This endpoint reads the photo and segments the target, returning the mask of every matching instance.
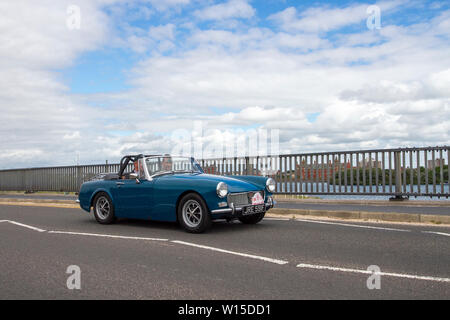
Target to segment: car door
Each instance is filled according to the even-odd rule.
[[[153,181],[141,180],[138,182],[133,179],[128,179],[126,180],[118,180],[116,183],[116,216],[137,219],[149,219],[151,215],[151,209],[153,193]]]

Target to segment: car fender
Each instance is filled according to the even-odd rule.
[[[92,203],[95,196],[100,192],[105,192],[111,199],[114,205],[115,198],[113,192],[111,192],[111,188],[110,183],[105,183],[105,181],[94,181],[92,182],[87,182],[82,184],[79,194],[80,206],[84,211],[90,212],[90,208],[92,207],[93,203]]]
[[[98,193],[103,192],[107,194],[111,199],[114,206],[114,198],[111,192],[105,188],[97,188],[92,194],[89,201],[91,207],[93,206],[93,202],[95,197]]]

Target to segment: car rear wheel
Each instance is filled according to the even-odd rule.
[[[265,214],[265,212],[261,212],[261,213],[254,214],[249,216],[243,216],[239,218],[240,221],[245,224],[255,224],[259,222],[264,218]]]
[[[95,219],[101,224],[110,224],[115,221],[114,206],[111,199],[107,194],[102,192],[102,193],[97,194],[94,200],[93,205]]]
[[[194,193],[191,193],[184,196],[181,200],[178,207],[177,213],[179,222],[186,231],[193,233],[201,233],[208,229],[211,225],[211,218],[206,206],[202,198],[198,195]]]

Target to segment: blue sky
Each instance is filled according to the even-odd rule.
[[[5,19],[0,29],[0,42],[8,44],[0,48],[1,67],[0,104],[4,116],[0,121],[2,133],[0,167],[27,166],[54,164],[72,164],[77,157],[85,163],[117,161],[124,152],[155,153],[170,152],[174,146],[173,136],[180,130],[191,133],[195,123],[203,125],[203,137],[194,137],[207,145],[220,145],[225,140],[234,140],[252,130],[280,130],[280,149],[283,153],[448,144],[450,136],[450,40],[450,5],[448,1],[416,1],[394,0],[361,2],[355,1],[325,1],[169,0],[121,0],[33,1],[2,1],[0,12]],[[374,5],[380,9],[380,29],[369,29],[367,8]],[[66,25],[73,13],[67,11],[72,4],[80,10],[80,28],[71,29]]]

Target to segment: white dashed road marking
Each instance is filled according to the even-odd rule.
[[[46,230],[31,226],[14,221],[10,220],[0,220],[0,222],[6,222],[19,226],[30,229],[36,231],[41,232],[45,232]]]
[[[318,221],[314,220],[300,219],[297,218],[292,220],[303,222],[313,223],[322,224],[336,225],[350,227],[361,228],[372,229],[381,230],[392,231],[407,232],[411,232],[411,230],[393,228],[381,227],[370,226],[364,225],[349,224],[345,223],[332,222]]]
[[[298,264],[297,267],[299,268],[303,268],[321,270],[325,270],[339,272],[357,273],[366,274],[376,274],[368,270],[344,268],[328,266],[308,264]],[[403,278],[418,280],[423,280],[439,282],[450,282],[450,278],[435,277],[429,276],[414,275],[397,273],[380,272],[376,272],[377,275],[384,276]]]
[[[184,245],[189,246],[215,251],[223,253],[231,254],[244,257],[261,260],[277,264],[283,265],[288,263],[288,261],[281,260],[269,258],[261,256],[254,255],[248,254],[232,251],[222,249],[208,246],[200,245],[193,243],[175,240],[172,240],[171,242]]]
[[[422,231],[423,233],[434,234],[446,236],[450,237],[450,234],[448,233],[439,232],[427,231]]]

